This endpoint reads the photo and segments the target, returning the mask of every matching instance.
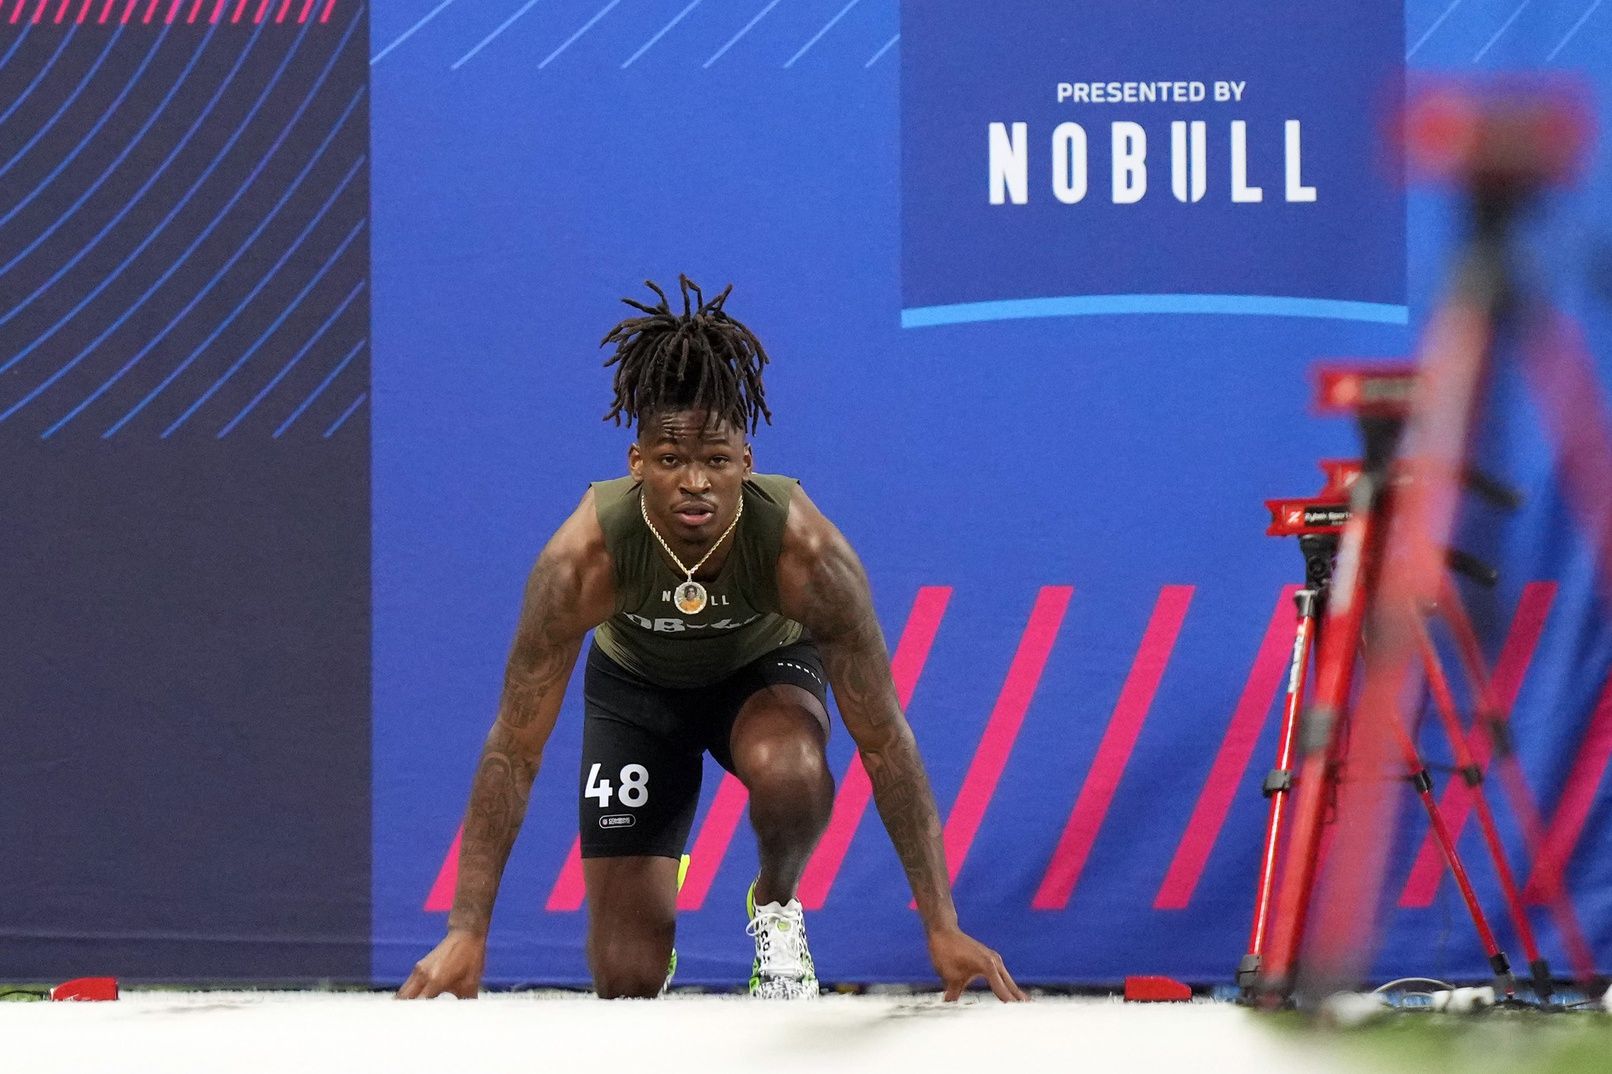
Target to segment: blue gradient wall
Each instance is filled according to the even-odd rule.
[[[1227,982],[1243,952],[1288,633],[1286,589],[1301,579],[1297,550],[1264,536],[1263,499],[1317,488],[1316,460],[1355,451],[1350,428],[1306,414],[1315,358],[1406,355],[1433,306],[1460,220],[1439,191],[1401,192],[1365,147],[1401,77],[1540,69],[1574,72],[1606,114],[1612,10],[1596,0],[1404,0],[1321,18],[1269,3],[906,4],[880,0],[552,0],[148,4],[12,0],[0,9],[0,633],[0,978],[104,971],[150,978],[399,980],[443,932],[457,827],[531,560],[591,480],[623,472],[627,434],[600,421],[609,397],[598,341],[646,278],[735,285],[730,307],[767,341],[774,424],[754,439],[759,468],[796,475],[861,552],[946,824],[962,918],[1027,981],[1106,982],[1140,971]],[[1585,540],[1535,393],[1510,366],[1498,378],[1480,453],[1529,497],[1509,520],[1473,514],[1461,540],[1505,571],[1494,593],[1471,593],[1491,656],[1508,662],[1527,777],[1577,845],[1569,876],[1604,964],[1612,941],[1612,864],[1594,836],[1606,824],[1612,647]],[[568,699],[498,903],[488,975],[496,983],[586,981],[573,854],[580,708]],[[875,816],[844,806],[812,880],[814,949],[825,980],[924,980],[930,972],[901,871]],[[710,769],[678,939],[683,981],[735,984],[747,974],[741,898],[756,866],[741,801]],[[1584,179],[1530,222],[1528,263],[1610,372],[1608,150],[1600,143]],[[1481,976],[1485,967],[1448,882],[1393,916],[1379,971]],[[1057,81],[1244,80],[1248,105],[1059,102]],[[1024,122],[1034,138],[1028,203],[990,205],[988,124]],[[1082,123],[1091,151],[1086,200],[1062,204],[1046,157],[1054,125]],[[1145,127],[1152,166],[1147,201],[1113,200],[1112,123]],[[1171,121],[1207,122],[1207,195],[1175,200]],[[1287,196],[1285,123],[1301,119],[1309,203]],[[1231,122],[1247,122],[1247,179],[1266,201],[1230,199]],[[1392,899],[1401,895],[1426,822],[1406,812]],[[1461,840],[1488,905],[1499,898],[1471,824]],[[843,778],[854,750],[837,728],[829,756]]]

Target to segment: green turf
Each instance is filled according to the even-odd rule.
[[[0,1002],[29,1002],[44,999],[51,986],[45,984],[23,983],[0,983]]]
[[[1296,1016],[1277,1016],[1284,1032],[1315,1034],[1339,1057],[1360,1062],[1363,1068],[1390,1074],[1434,1074],[1448,1071],[1463,1074],[1605,1074],[1612,1069],[1612,1018],[1603,1013],[1575,1012],[1555,1013],[1509,1010],[1493,1010],[1473,1015],[1395,1012],[1353,1029],[1329,1029],[1302,1024]]]

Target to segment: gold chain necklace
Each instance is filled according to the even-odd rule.
[[[743,496],[741,491],[735,517],[728,527],[701,559],[691,567],[685,567],[682,561],[670,547],[651,521],[647,511],[647,505],[641,491],[640,496],[641,515],[650,531],[679,570],[686,574],[687,580],[678,586],[674,595],[674,606],[685,615],[694,615],[703,610],[708,602],[708,595],[704,586],[693,578],[694,573],[702,567],[735,529],[743,512]]]

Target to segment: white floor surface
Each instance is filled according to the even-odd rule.
[[[143,992],[105,1003],[0,1003],[0,1070],[12,1074],[305,1074],[363,1072],[453,1074],[524,1072],[596,1074],[710,1074],[737,1070],[757,1074],[968,1071],[989,1074],[1114,1071],[1171,1074],[1358,1071],[1313,1036],[1285,1031],[1250,1012],[1225,1004],[1126,1005],[1115,1000],[1046,998],[1016,1007],[979,997],[948,1005],[923,997],[826,997],[814,1003],[761,1003],[743,997],[677,996],[661,1001],[606,1002],[567,994],[492,995],[473,1002],[442,1000],[402,1003],[381,995],[267,992]]]

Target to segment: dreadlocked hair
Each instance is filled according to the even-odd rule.
[[[725,421],[753,433],[762,419],[772,422],[765,400],[762,371],[769,359],[756,335],[722,308],[733,284],[707,302],[697,284],[680,274],[682,314],[674,313],[664,291],[652,281],[644,281],[660,300],[653,306],[625,297],[621,301],[644,314],[623,319],[602,339],[600,347],[615,343],[615,351],[603,366],[615,366],[613,406],[604,419],[631,426],[653,411],[696,409],[705,411],[709,422]]]

